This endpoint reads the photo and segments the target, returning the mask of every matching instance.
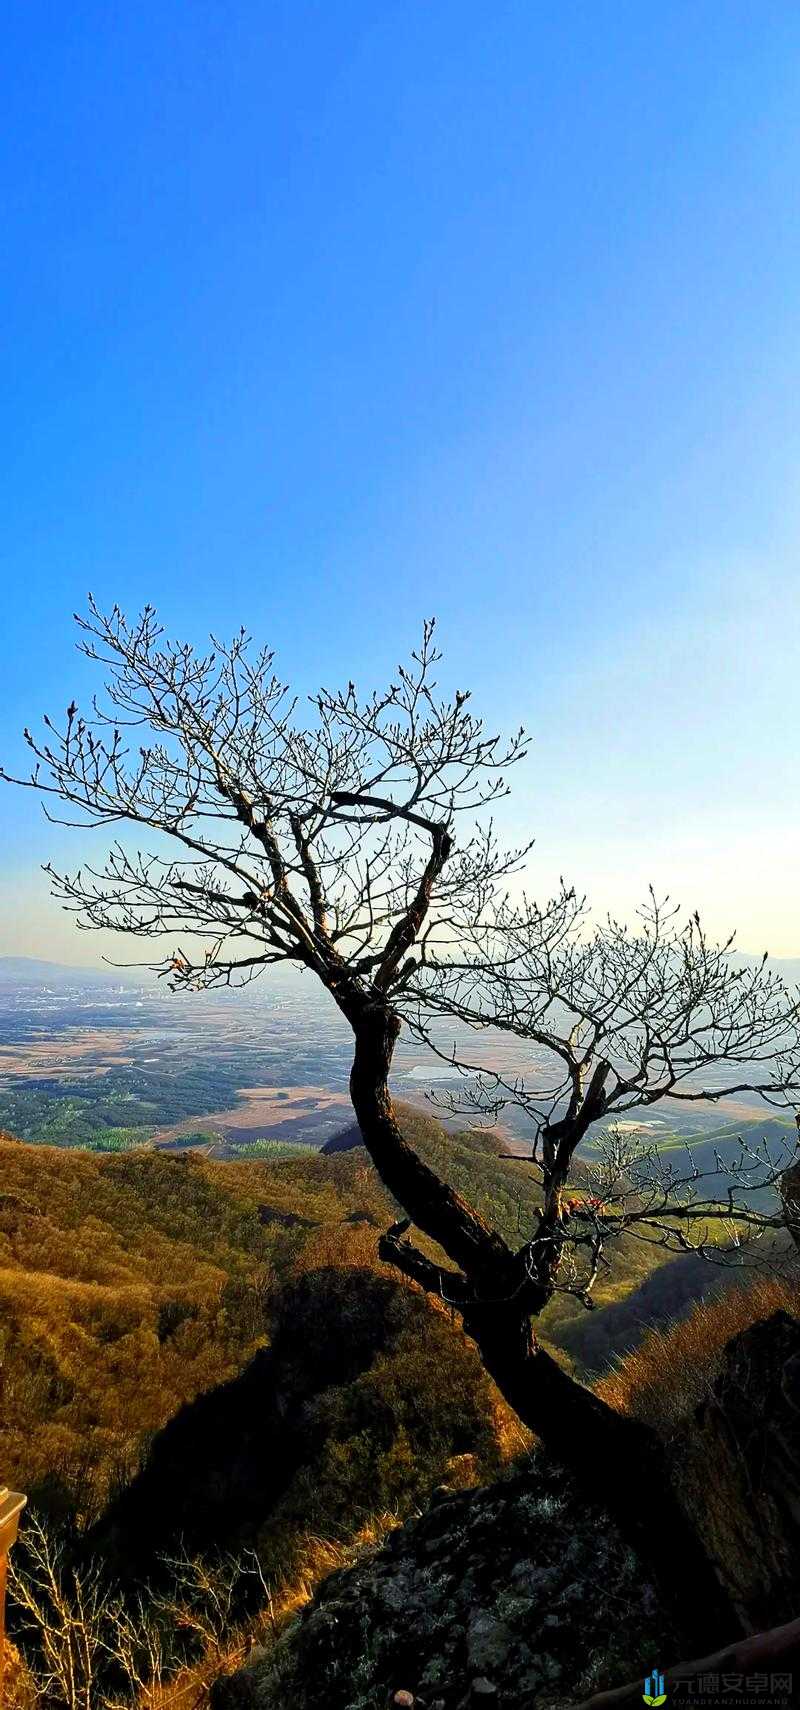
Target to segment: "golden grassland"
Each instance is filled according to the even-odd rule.
[[[91,1523],[108,1497],[128,1480],[151,1439],[183,1404],[242,1370],[277,1333],[299,1352],[299,1378],[342,1338],[342,1365],[302,1405],[307,1449],[256,1539],[270,1593],[265,1614],[208,1639],[172,1682],[141,1698],[149,1707],[199,1705],[212,1677],[240,1660],[255,1637],[264,1638],[306,1600],[321,1577],[425,1503],[438,1482],[470,1484],[493,1478],[527,1443],[525,1435],[481,1369],[477,1355],[446,1313],[377,1262],[377,1234],[395,1214],[363,1152],[222,1164],[146,1151],[112,1156],[0,1140],[0,1316],[3,1327],[0,1462],[4,1479],[27,1491],[40,1511]],[[9,1703],[22,1710],[34,1702],[35,1681],[21,1661],[12,1667]],[[363,1357],[347,1366],[347,1344],[364,1344]]]
[[[634,1349],[594,1386],[599,1394],[620,1411],[632,1413],[667,1436],[707,1395],[719,1371],[725,1345],[740,1332],[781,1310],[800,1317],[800,1279],[783,1276],[755,1276],[746,1288],[731,1289],[697,1305],[688,1317],[661,1330],[651,1329]]]
[[[184,1403],[238,1373],[269,1339],[275,1294],[300,1269],[337,1264],[378,1273],[377,1237],[397,1213],[363,1151],[219,1163],[191,1154],[178,1157],[146,1150],[110,1155],[14,1142],[0,1139],[0,1469],[5,1480],[27,1490],[64,1488],[87,1516],[131,1472],[143,1448]],[[495,1140],[479,1133],[449,1135],[417,1108],[401,1107],[405,1129],[430,1163],[453,1181],[513,1243],[531,1226],[537,1188],[522,1163],[498,1154]],[[628,1239],[619,1244],[596,1290],[599,1309],[625,1299],[664,1260],[662,1249]],[[603,1319],[600,1310],[590,1323],[574,1298],[559,1296],[539,1321],[542,1336],[566,1358]]]
[[[303,1270],[331,1264],[377,1270],[376,1238],[395,1213],[363,1152],[219,1164],[193,1156],[175,1157],[145,1150],[114,1156],[6,1141],[0,1141],[0,1379],[2,1402],[0,1465],[5,1481],[32,1492],[62,1489],[89,1518],[114,1486],[129,1475],[146,1443],[184,1403],[236,1374],[269,1339],[274,1297],[281,1284]]]
[[[466,1486],[495,1477],[531,1445],[447,1311],[398,1279],[376,1260],[377,1236],[395,1212],[363,1151],[225,1163],[142,1150],[113,1156],[23,1144],[0,1136],[0,1321],[2,1328],[0,1463],[1,1475],[57,1514],[60,1505],[86,1524],[130,1476],[153,1437],[184,1403],[235,1375],[278,1334],[310,1364],[338,1333],[367,1339],[367,1356],[318,1387],[302,1405],[308,1446],[255,1538],[269,1595],[260,1614],[206,1637],[190,1662],[139,1700],[151,1710],[201,1710],[213,1677],[238,1665],[254,1642],[263,1643],[310,1597],[319,1581],[428,1500],[437,1482]],[[800,1286],[764,1277],[701,1305],[683,1321],[648,1335],[596,1385],[610,1403],[672,1433],[707,1392],[730,1336],[779,1308],[800,1311]],[[500,1157],[486,1136],[446,1134],[420,1112],[406,1107],[401,1116],[410,1138],[512,1240],[524,1226],[536,1191],[519,1162]],[[630,1242],[621,1245],[600,1292],[599,1306],[616,1304],[664,1259],[661,1251]],[[578,1303],[559,1300],[542,1322],[552,1346],[568,1345]],[[36,1684],[18,1660],[11,1668],[7,1702],[15,1710],[31,1710]]]

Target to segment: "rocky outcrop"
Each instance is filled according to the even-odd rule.
[[[213,1710],[370,1710],[406,1703],[418,1710],[471,1710],[483,1703],[507,1710],[569,1710],[611,1688],[616,1694],[598,1703],[635,1703],[649,1668],[683,1652],[634,1556],[600,1507],[581,1500],[567,1476],[539,1455],[524,1473],[482,1490],[442,1495],[427,1514],[392,1533],[387,1547],[325,1581],[315,1599],[268,1653],[215,1687]],[[721,1371],[704,1401],[669,1445],[674,1483],[736,1606],[742,1624],[752,1635],[779,1622],[789,1626],[735,1642],[727,1657],[770,1658],[772,1670],[785,1671],[797,1653],[797,1588],[800,1583],[800,1320],[782,1311],[742,1332],[726,1347]],[[672,1676],[703,1671],[703,1662],[674,1668]]]
[[[393,1532],[386,1547],[325,1581],[315,1599],[269,1653],[214,1688],[213,1710],[376,1710],[408,1692],[416,1710],[454,1710],[482,1704],[510,1710],[554,1710],[635,1672],[649,1656],[674,1654],[675,1641],[636,1559],[601,1510],[580,1500],[566,1476],[537,1457],[524,1474],[477,1491],[440,1495],[426,1515]]]
[[[708,1396],[672,1445],[673,1479],[715,1559],[719,1563],[743,1622],[753,1631],[796,1616],[800,1577],[800,1321],[782,1310],[742,1332],[725,1349],[723,1367]]]

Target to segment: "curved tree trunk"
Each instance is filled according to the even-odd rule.
[[[675,1493],[661,1441],[649,1427],[611,1408],[589,1389],[572,1378],[547,1351],[536,1344],[529,1319],[482,1315],[478,1322],[468,1311],[464,1316],[465,1328],[476,1342],[484,1364],[504,1398],[555,1459],[567,1467],[587,1497],[604,1505],[651,1575],[666,1606],[672,1610],[687,1644],[713,1644],[732,1640],[743,1628],[712,1562]]]
[[[350,1078],[351,1098],[364,1143],[385,1186],[416,1225],[441,1245],[452,1260],[471,1274],[496,1270],[500,1265],[513,1263],[513,1255],[506,1243],[460,1195],[423,1162],[402,1135],[395,1116],[387,1080],[401,1021],[389,1007],[363,1004],[351,1019],[357,1043]]]
[[[444,1270],[398,1238],[405,1226],[389,1233],[380,1246],[383,1254],[410,1277],[460,1307],[466,1331],[476,1343],[484,1365],[509,1405],[591,1497],[602,1502],[655,1580],[666,1604],[672,1608],[687,1643],[711,1645],[735,1638],[742,1628],[712,1563],[677,1498],[659,1439],[646,1425],[617,1413],[586,1387],[572,1379],[534,1339],[529,1315],[543,1306],[552,1290],[525,1283],[518,1257],[465,1200],[422,1161],[400,1133],[387,1081],[401,1022],[389,1006],[360,1001],[357,994],[340,1004],[352,1024],[357,1044],[350,1079],[352,1101],[366,1147],[384,1184],[415,1225],[441,1246],[460,1271]]]

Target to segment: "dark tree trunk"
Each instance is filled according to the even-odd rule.
[[[529,1319],[483,1311],[478,1319],[465,1313],[465,1328],[476,1342],[484,1364],[504,1398],[555,1459],[567,1467],[586,1496],[603,1504],[652,1576],[665,1605],[672,1611],[687,1644],[713,1644],[728,1641],[742,1632],[742,1625],[707,1553],[676,1496],[661,1443],[653,1431],[643,1423],[616,1412],[590,1390],[570,1377],[550,1354],[536,1344]]]
[[[458,1279],[472,1298],[463,1308],[465,1329],[476,1343],[484,1365],[507,1402],[556,1459],[566,1466],[589,1496],[601,1500],[654,1579],[666,1604],[672,1608],[686,1642],[707,1646],[732,1640],[742,1628],[711,1562],[676,1497],[659,1439],[647,1426],[618,1413],[569,1375],[535,1342],[530,1321],[531,1299],[524,1293],[519,1255],[449,1186],[421,1160],[399,1131],[387,1082],[401,1022],[388,1005],[366,1001],[357,993],[339,1002],[355,1031],[356,1045],[350,1080],[352,1102],[366,1147],[385,1186],[415,1225],[440,1245],[464,1275]],[[526,1292],[539,1295],[533,1310],[543,1306],[552,1288],[539,1283]],[[419,1253],[420,1266],[436,1269]]]
[[[388,1074],[401,1023],[389,1006],[362,1004],[351,1019],[357,1043],[349,1082],[352,1102],[365,1145],[385,1186],[416,1225],[441,1245],[450,1258],[471,1275],[489,1274],[513,1263],[513,1254],[501,1236],[492,1230],[464,1200],[417,1156],[398,1128],[388,1087]]]

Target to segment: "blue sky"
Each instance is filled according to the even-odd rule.
[[[542,891],[563,871],[602,906],[629,914],[651,880],[751,949],[798,955],[797,659],[800,550],[800,7],[771,0],[593,0],[540,3],[219,3],[49,6],[29,0],[5,8],[0,179],[5,258],[0,279],[0,440],[3,464],[3,669],[0,756],[18,761],[20,725],[86,691],[86,673],[72,653],[70,614],[87,592],[132,609],[153,598],[171,629],[197,636],[245,624],[278,648],[280,667],[302,686],[385,674],[435,611],[453,675],[496,724],[527,724],[535,742],[506,823],[537,834],[534,880]],[[79,862],[82,841],[49,830],[29,796],[3,791],[0,950],[94,961],[101,946],[62,921],[37,872],[50,853]]]

